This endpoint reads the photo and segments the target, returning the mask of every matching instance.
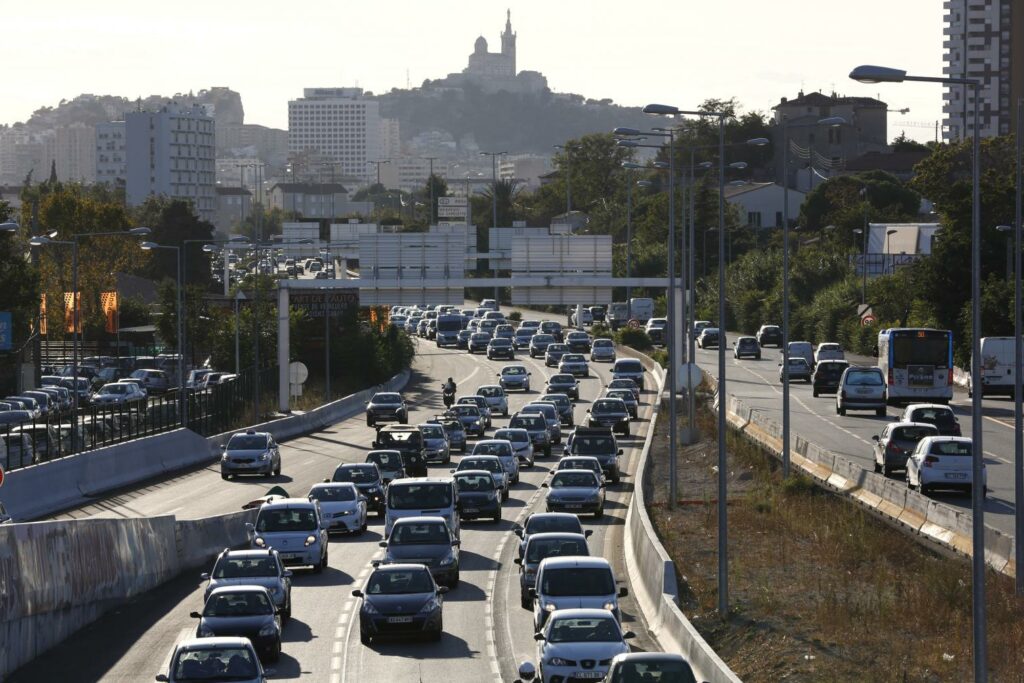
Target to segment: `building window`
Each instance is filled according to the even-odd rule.
[[[747,217],[747,225],[753,227],[760,228],[762,223],[761,216],[761,212],[748,212]]]
[[[776,227],[783,227],[783,215],[781,211],[777,211],[775,215],[775,223]]]

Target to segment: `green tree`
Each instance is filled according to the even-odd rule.
[[[904,184],[891,174],[881,171],[870,171],[863,173],[833,178],[817,186],[807,196],[800,209],[799,225],[805,230],[818,231],[828,225],[836,225],[836,238],[847,247],[860,247],[861,239],[852,230],[863,227],[865,219],[869,222],[892,222],[911,221],[917,216],[921,200],[917,192]]]
[[[209,354],[213,330],[209,322],[211,318],[211,311],[205,286],[189,284],[185,287],[183,299],[186,348],[183,353],[192,365],[201,364]],[[166,343],[169,350],[176,350],[178,341],[178,326],[177,305],[178,289],[175,281],[168,278],[163,280],[158,287],[158,302],[160,313],[155,320],[158,336]]]
[[[0,311],[11,313],[11,352],[0,352],[0,391],[15,393],[21,356],[17,351],[23,348],[31,338],[39,308],[39,277],[27,257],[28,246],[22,230],[21,234],[0,233]],[[8,203],[0,200],[0,223],[15,219],[13,210]]]
[[[152,234],[145,239],[161,245],[179,247],[184,269],[184,282],[208,288],[211,282],[210,257],[202,248],[203,242],[191,242],[186,244],[185,240],[213,240],[214,226],[195,215],[189,202],[163,197],[151,197],[135,211],[135,222],[152,228]],[[178,259],[179,253],[169,249],[156,249],[135,271],[139,275],[155,281],[167,278],[173,281],[177,280]]]
[[[432,195],[434,199],[434,203],[430,211],[430,224],[436,224],[438,220],[437,210],[438,202],[438,198],[447,196],[449,190],[447,182],[443,177],[433,173],[428,179],[423,192],[423,198],[429,202]]]
[[[501,179],[488,187],[480,194],[492,212],[488,214],[489,220],[485,222],[492,227],[506,227],[511,225],[515,215],[514,208],[516,197],[520,189],[521,183],[516,179]],[[497,209],[497,225],[493,224],[494,203],[496,198]]]

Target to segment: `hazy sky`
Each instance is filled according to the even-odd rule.
[[[929,140],[941,115],[942,87],[924,84],[864,86],[846,78],[853,65],[870,63],[901,67],[918,74],[942,75],[943,9],[939,0],[732,0],[728,1],[660,0],[636,4],[606,0],[507,0],[503,2],[456,0],[348,0],[293,2],[218,0],[112,0],[84,4],[77,0],[24,3],[6,13],[2,57],[3,95],[0,99],[0,122],[24,121],[36,108],[84,93],[141,96],[228,86],[241,93],[248,122],[286,128],[288,100],[302,95],[302,87],[357,85],[378,93],[462,70],[479,34],[487,38],[491,52],[499,51],[506,7],[511,9],[513,28],[518,34],[518,68],[544,72],[552,89],[635,106],[657,101],[691,109],[705,99],[737,97],[745,110],[769,111],[781,96],[794,97],[800,89],[880,97],[894,109],[910,108],[909,115],[890,114],[890,139],[904,129],[912,137]],[[900,126],[900,122],[922,124],[927,127]]]

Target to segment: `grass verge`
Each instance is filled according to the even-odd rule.
[[[704,441],[678,451],[678,500],[674,511],[667,508],[667,422],[659,422],[646,481],[660,483],[650,493],[652,521],[679,571],[685,613],[712,646],[744,681],[849,682],[875,681],[914,682],[962,681],[972,679],[971,616],[971,572],[967,562],[935,553],[858,506],[815,486],[813,480],[798,474],[783,482],[775,458],[736,432],[727,434],[729,492],[730,614],[724,619],[717,614],[717,474],[716,417],[702,406],[697,422]],[[987,577],[989,677],[995,681],[1024,681],[1024,600],[1016,598],[1012,581],[991,571]]]

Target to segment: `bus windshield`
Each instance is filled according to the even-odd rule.
[[[892,333],[891,352],[891,363],[893,368],[902,368],[909,364],[917,364],[932,365],[938,368],[949,368],[950,341],[948,332],[931,330],[909,330]]]

